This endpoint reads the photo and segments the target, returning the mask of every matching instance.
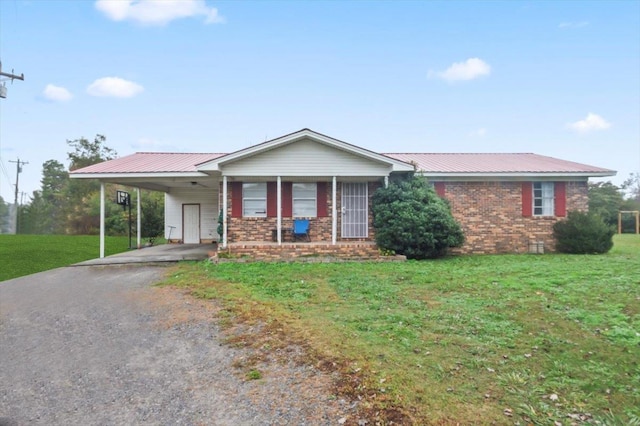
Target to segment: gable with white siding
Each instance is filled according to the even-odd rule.
[[[392,166],[388,163],[377,161],[320,143],[309,138],[305,138],[294,142],[248,156],[220,166],[222,173],[227,176],[317,176],[387,176],[392,170]]]

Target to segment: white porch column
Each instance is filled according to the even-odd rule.
[[[100,185],[100,251],[99,258],[105,258],[105,184],[101,180]]]
[[[282,204],[281,181],[281,176],[277,176],[277,241],[278,245],[282,245],[282,209],[281,204]]]
[[[389,177],[388,175],[384,177],[384,184],[385,188],[387,188],[389,184]]]
[[[223,176],[223,215],[223,227],[222,244],[222,248],[227,248],[227,212],[228,203],[227,199],[228,193],[227,185],[228,187],[227,176]]]
[[[337,242],[337,206],[336,202],[337,198],[337,180],[336,176],[333,176],[332,181],[332,243],[334,246]]]
[[[140,249],[141,247],[141,193],[140,188],[136,187],[137,201],[137,248]]]

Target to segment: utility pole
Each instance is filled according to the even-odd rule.
[[[29,164],[28,162],[21,161],[18,157],[17,161],[8,161],[12,163],[16,163],[16,182],[15,187],[14,210],[14,225],[15,229],[14,234],[18,233],[19,208],[18,200],[19,188],[19,175],[22,171],[22,165]]]
[[[6,77],[12,81],[12,83],[14,79],[24,81],[24,74],[22,73],[19,75],[13,73],[13,69],[11,73],[7,73],[2,71],[2,64],[0,60],[0,77]],[[1,86],[0,84],[0,98],[6,98],[7,96],[7,89],[3,82]]]

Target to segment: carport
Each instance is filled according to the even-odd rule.
[[[199,243],[203,240],[210,242],[216,238],[208,238],[217,225],[219,178],[215,172],[210,174],[198,171],[196,165],[217,158],[223,154],[161,153],[138,153],[72,171],[69,177],[79,179],[97,179],[100,183],[100,258],[104,258],[105,224],[105,203],[107,195],[105,189],[107,183],[125,186],[135,189],[137,196],[137,225],[136,248],[142,248],[141,235],[142,215],[140,199],[140,189],[163,192],[165,196],[165,237],[169,236],[167,228],[173,229],[175,241]],[[195,227],[198,231],[191,242],[184,238],[187,234],[182,210],[191,212],[190,206],[203,206],[198,209]],[[167,208],[167,197],[175,198],[171,205],[180,207],[180,212]]]

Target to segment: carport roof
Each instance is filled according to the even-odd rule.
[[[201,163],[211,161],[226,154],[212,153],[170,153],[148,152],[139,152],[130,155],[96,164],[70,172],[75,175],[88,174],[156,173],[189,172],[197,172],[197,165]]]

